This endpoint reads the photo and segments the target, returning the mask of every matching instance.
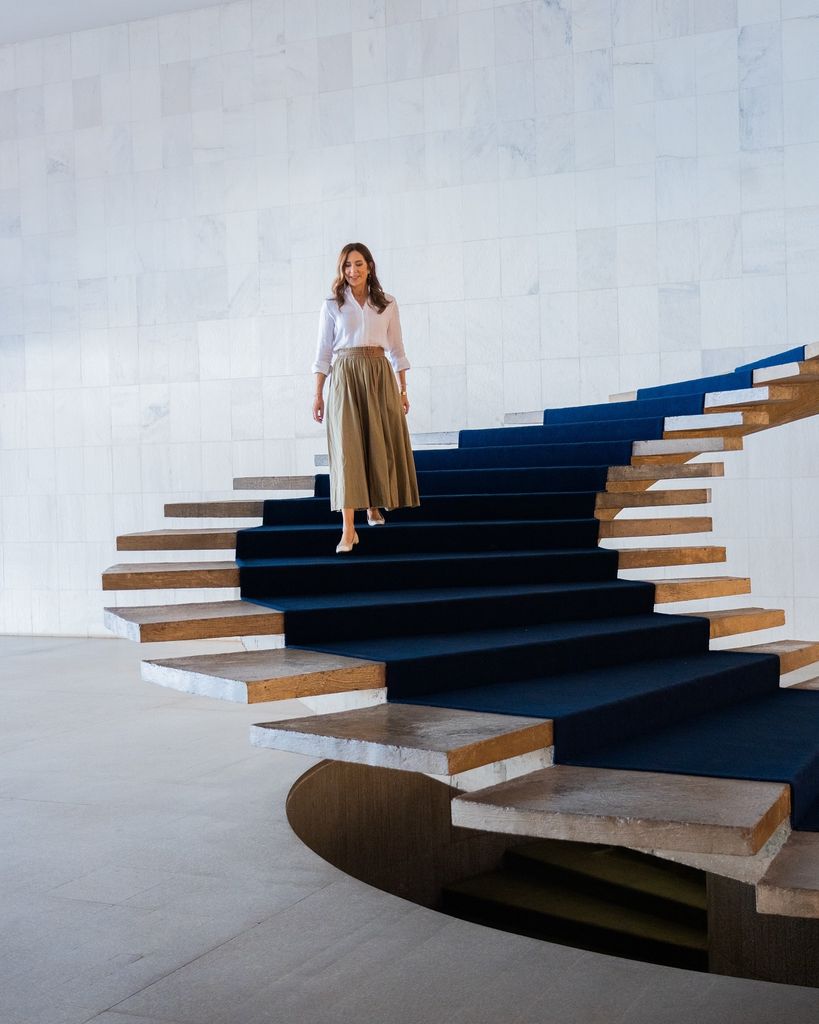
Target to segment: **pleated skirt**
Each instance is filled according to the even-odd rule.
[[[394,374],[382,347],[360,347],[341,351],[336,357],[329,382],[326,421],[328,441],[331,509],[338,510],[345,508],[363,509],[372,507],[388,509],[420,505],[415,467],[409,434]]]

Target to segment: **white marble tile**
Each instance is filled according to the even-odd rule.
[[[572,0],[572,40],[575,53],[609,47],[612,45],[612,19],[611,0]]]
[[[622,286],[656,284],[658,277],[657,231],[654,223],[621,226],[617,230],[617,283]]]
[[[577,287],[577,235],[573,232],[556,232],[539,238],[538,246],[539,254],[539,284],[541,293],[575,291]]]
[[[456,129],[460,124],[460,89],[459,76],[453,74],[425,78],[423,82],[425,127],[427,131],[442,131]]]
[[[497,239],[467,241],[463,245],[463,259],[464,293],[466,298],[473,299],[489,298],[500,296],[501,268],[500,244]],[[482,356],[475,361],[485,362],[486,358]]]
[[[766,351],[783,349],[787,346],[788,328],[788,297],[785,276],[759,276],[743,278],[742,300],[743,340],[745,345],[757,347]]]
[[[458,18],[458,52],[459,66],[461,70],[491,66],[494,62],[494,12],[490,10],[476,10],[461,13]]]
[[[738,155],[730,154],[725,156],[701,157],[697,163],[697,181],[698,189],[697,208],[700,216],[707,216],[738,213],[741,207],[740,190],[740,172]]]
[[[503,396],[503,407],[505,411],[522,411],[536,409],[542,406],[541,394],[540,361],[531,361],[513,362],[507,361],[502,364]]]
[[[785,80],[791,81],[816,77],[816,55],[819,44],[819,19],[815,16],[802,18],[797,17],[783,21],[781,28],[782,34],[782,67]]]
[[[498,121],[517,121],[533,118],[535,114],[535,97],[534,68],[532,62],[518,62],[497,67],[495,74],[496,108]]]
[[[742,218],[742,273],[759,274],[781,274],[785,272],[786,258],[785,218],[783,211],[765,211],[744,214]],[[800,269],[794,263],[792,252],[789,245],[788,256],[788,267],[794,270]],[[813,217],[813,227],[817,227],[817,218]],[[800,217],[800,224],[804,223],[804,219]]]
[[[739,101],[737,92],[714,93],[697,99],[697,151],[699,155],[704,156],[733,153],[739,148]]]
[[[531,177],[538,171],[538,153],[536,127],[534,119],[518,121],[506,121],[499,123],[497,131],[498,167],[499,176],[502,180]]]
[[[538,198],[538,179],[530,177],[501,181],[499,188],[499,231],[502,236],[517,236],[529,234],[533,229],[533,212],[537,210]]]
[[[677,38],[660,39],[654,46],[655,96],[657,100],[672,99],[693,95],[696,90],[696,45],[693,36],[684,35]]]
[[[658,294],[658,337],[661,351],[671,351],[699,349],[701,324],[700,307],[700,288],[698,284],[661,285]]]
[[[621,389],[619,366],[619,359],[615,356],[593,356],[580,360],[580,404],[592,404],[605,402],[612,393],[618,393]]]
[[[819,157],[819,143],[788,146],[784,152],[785,205],[790,208],[794,207],[819,205],[819,177],[816,173],[817,161]]]
[[[575,150],[575,168],[579,171],[610,167],[614,164],[615,152],[614,118],[612,109],[582,111],[575,114],[574,122]]]
[[[605,169],[580,172],[576,175],[576,220],[578,228],[610,226],[616,223],[617,211],[617,181],[614,167]]]
[[[763,22],[770,22],[779,20],[781,15],[781,5],[780,0],[738,0],[737,12],[738,26]]]
[[[656,150],[658,158],[673,157],[684,158],[697,156],[697,100],[693,97],[682,98],[656,102],[655,107],[656,129]]]
[[[614,111],[615,155],[618,166],[647,163],[654,160],[657,152],[656,143],[656,122],[654,104],[648,103],[639,103],[617,106]]]
[[[581,376],[583,372],[585,357],[596,356],[615,356],[618,349],[618,330],[617,293],[616,289],[599,289],[578,293],[578,329],[579,353],[581,357]]]
[[[649,285],[636,287],[621,287],[618,292],[619,349],[621,354],[633,355],[653,352],[656,347],[659,326],[658,315],[658,286]],[[628,383],[629,388],[639,385]],[[623,376],[626,381],[630,379],[627,374]]]
[[[458,18],[454,16],[433,17],[422,21],[422,70],[424,75],[436,75],[457,72],[459,64]]]
[[[495,63],[499,65],[515,61],[531,60],[533,56],[533,28],[532,5],[528,3],[513,3],[495,8],[494,27],[495,49]]]
[[[634,104],[648,103],[655,99],[654,47],[650,44],[642,43],[637,45],[616,46],[613,51],[613,97],[615,108],[620,108]]]
[[[534,79],[534,96],[535,112],[538,118],[570,113],[574,110],[574,70],[572,56],[565,56],[537,60],[531,65],[525,63],[512,66],[516,69],[518,74],[525,74],[528,68],[533,67]]]
[[[778,85],[773,85],[740,90],[739,98],[740,120],[740,143],[743,150],[768,149],[782,145],[784,136],[782,88]]]
[[[537,224],[539,233],[549,233],[573,230],[575,225],[575,180],[572,174],[555,174],[537,178]]]
[[[577,286],[579,290],[614,287],[617,282],[618,261],[617,256],[617,230],[613,228],[584,229],[577,232]]]
[[[739,217],[731,215],[706,217],[699,220],[699,276],[705,280],[740,276],[743,265],[743,251],[741,225],[745,223]]]
[[[739,278],[700,282],[700,304],[702,348],[721,349],[739,347],[742,343],[742,284]]]
[[[819,77],[808,80],[789,82],[785,84],[783,96],[784,114],[784,139],[785,145],[819,141]],[[819,62],[816,70],[819,71]]]
[[[578,306],[577,293],[572,292],[541,294],[540,299],[540,354],[542,359],[549,360],[576,357],[579,343],[578,324]]]
[[[418,21],[388,26],[386,30],[386,66],[387,80],[392,81],[419,77],[423,74],[424,46],[422,24]]]
[[[653,0],[613,0],[612,7],[612,33],[614,46],[622,46],[650,42],[653,37]]]
[[[558,115],[538,120],[536,124],[537,170],[539,175],[548,175],[569,172],[575,170],[575,121],[571,115]]]
[[[538,295],[528,295],[512,298],[505,298],[502,302],[503,361],[534,360],[539,359],[541,350],[539,329],[540,311]]]
[[[691,158],[659,157],[656,163],[656,181],[657,217],[659,221],[688,219],[697,213],[697,161]]]

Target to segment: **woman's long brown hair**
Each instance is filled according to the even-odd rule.
[[[352,242],[346,244],[340,252],[337,263],[337,274],[332,286],[332,291],[340,308],[344,303],[347,284],[344,272],[344,265],[351,252],[359,252],[364,258],[367,264],[369,274],[367,282],[368,290],[368,300],[372,306],[382,313],[390,301],[387,297],[377,277],[375,262],[368,247],[361,242]]]

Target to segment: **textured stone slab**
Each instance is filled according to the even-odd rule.
[[[734,426],[741,426],[743,422],[743,412],[720,412],[666,417],[664,421],[664,427],[667,432],[686,431],[704,428],[716,428]]]
[[[717,437],[645,440],[641,441],[634,441],[632,449],[632,455],[638,457],[692,454],[741,450],[742,446],[742,438]]]
[[[695,577],[645,581],[655,585],[655,604],[660,604],[746,594],[751,592],[751,581],[749,577],[715,576],[711,577]]]
[[[742,653],[775,654],[780,658],[780,674],[785,674],[805,667],[819,661],[819,642],[813,641],[791,640],[782,640],[773,642],[748,646],[734,649]]]
[[[183,562],[119,564],[110,567],[103,572],[103,590],[123,590],[239,587],[239,570],[234,561],[209,561],[193,563]]]
[[[664,490],[640,490],[616,493],[607,491],[596,494],[595,515],[599,520],[611,520],[625,508],[646,508],[704,504],[711,501],[711,492],[709,488],[681,489]]]
[[[169,503],[164,504],[164,515],[169,518],[261,518],[263,514],[263,500],[225,500],[223,501],[208,501]]]
[[[165,529],[121,535],[117,537],[117,550],[142,551],[175,550],[235,550],[237,529],[200,528],[198,529]]]
[[[548,747],[552,745],[552,722],[542,719],[398,704],[384,704],[372,708],[307,718],[259,724],[252,728],[251,737],[253,744],[319,757],[437,775],[451,775]]]
[[[753,384],[766,384],[779,381],[798,384],[819,381],[819,368],[814,362],[806,361],[801,361],[760,368],[753,371]]]
[[[611,493],[628,492],[641,489],[645,489],[662,480],[724,477],[724,463],[679,464],[666,462],[662,463],[641,464],[610,467],[607,477],[606,491]]]
[[[258,490],[269,491],[292,490],[313,492],[315,484],[315,476],[308,476],[284,475],[280,476],[259,476],[235,478],[233,484],[234,490]]]
[[[280,648],[142,661],[142,676],[144,680],[174,689],[241,703],[252,703],[385,687],[385,669],[382,663],[290,648]]]
[[[792,832],[756,888],[756,908],[759,913],[812,918],[819,918],[819,833],[801,832]]]
[[[503,421],[504,425],[543,425],[543,410],[533,410],[535,411],[507,413],[504,416]]]
[[[719,410],[723,411],[735,409],[756,408],[764,408],[792,400],[798,397],[799,389],[784,385],[767,385],[723,392],[716,392],[705,395],[704,400],[704,409],[709,412]]]
[[[677,534],[684,534],[710,532],[714,526],[711,517],[689,517],[632,518],[601,521],[599,528],[599,539],[605,539],[623,537],[667,536]]]
[[[722,546],[679,546],[675,547],[640,548],[620,549],[618,563],[619,569],[632,569],[679,565],[720,563],[726,561],[726,548]]]
[[[105,608],[105,625],[117,636],[139,642],[150,642],[276,634],[282,633],[284,617],[282,612],[239,600],[235,601],[113,608]]]
[[[767,609],[753,607],[726,609],[680,613],[710,619],[710,638],[715,639],[750,632],[780,627],[785,624],[785,612],[780,609]]]
[[[530,836],[648,848],[752,856],[790,813],[789,787],[783,784],[558,765],[452,801],[452,822],[458,826]]]

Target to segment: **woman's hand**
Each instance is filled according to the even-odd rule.
[[[315,421],[319,424],[323,422],[325,407],[323,394],[319,393],[314,398],[312,409],[312,414]]]
[[[410,408],[410,405],[406,391],[402,391],[404,392],[400,392],[399,396],[402,408],[405,415],[407,414]]]

